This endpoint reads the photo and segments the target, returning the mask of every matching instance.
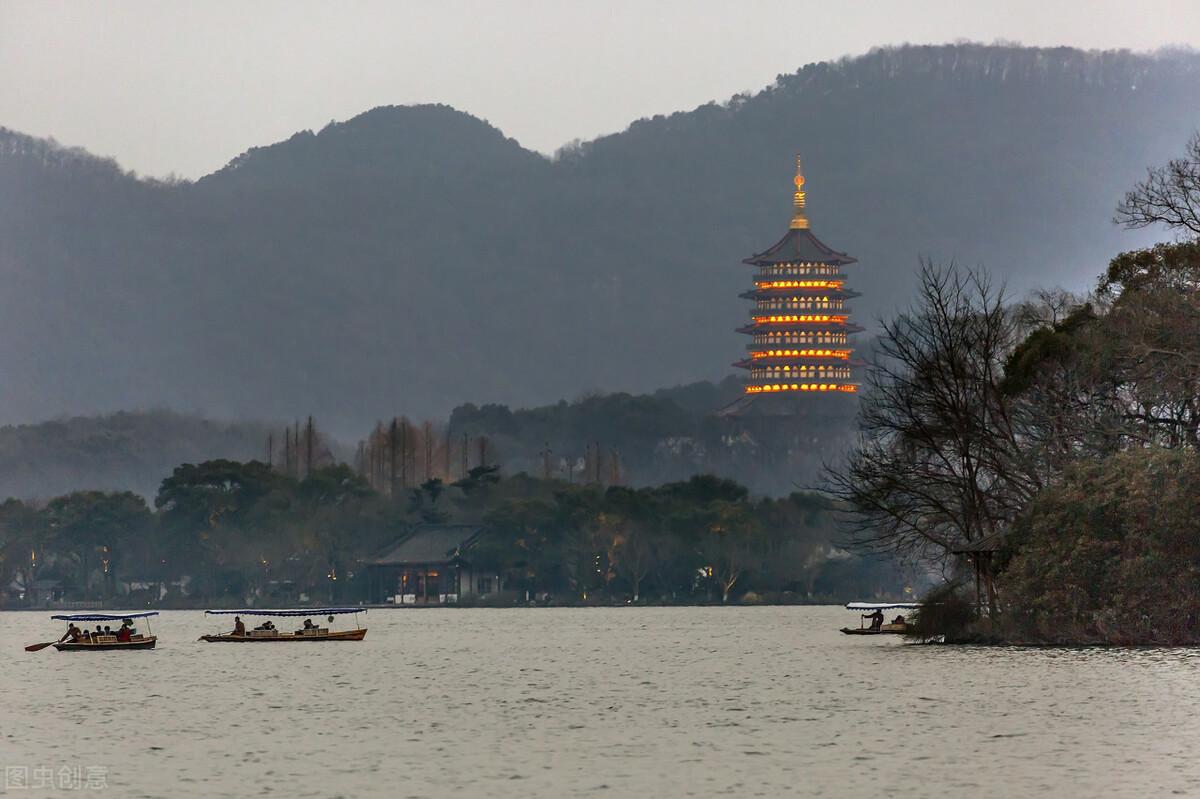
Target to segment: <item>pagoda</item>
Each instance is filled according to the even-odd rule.
[[[857,260],[824,244],[811,232],[806,212],[805,180],[797,157],[792,219],[787,234],[771,247],[742,261],[756,268],[754,289],[739,296],[752,301],[751,322],[737,331],[751,336],[747,356],[733,365],[750,371],[743,398],[730,411],[746,413],[759,398],[851,394],[858,390],[851,373],[853,351],[847,337],[864,329],[849,322],[846,301],[861,295],[846,288],[843,268]]]

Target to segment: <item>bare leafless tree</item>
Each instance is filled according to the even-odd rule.
[[[1022,420],[1003,384],[1003,366],[1021,333],[1000,287],[994,286],[985,272],[922,263],[917,301],[909,311],[884,324],[860,411],[860,440],[844,466],[826,469],[831,490],[851,511],[856,541],[863,547],[942,562],[961,544],[978,540],[1002,530],[1046,480],[1041,467],[1023,443]]]
[[[1200,236],[1200,130],[1189,139],[1184,157],[1171,160],[1166,166],[1149,169],[1147,178],[1127,193],[1117,209],[1116,221],[1130,228],[1141,228],[1161,223],[1171,229],[1186,231],[1192,236]]]

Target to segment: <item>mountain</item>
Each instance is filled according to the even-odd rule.
[[[221,422],[164,411],[124,412],[98,417],[73,417],[26,425],[0,427],[0,499],[12,497],[45,499],[77,490],[133,491],[153,499],[162,480],[180,463],[197,463],[216,458],[244,460],[265,459],[268,429],[266,424]]]
[[[807,66],[758,93],[635,123],[622,133],[563,149],[552,160],[526,150],[486,122],[444,106],[386,107],[246,153],[195,183],[140,180],[110,161],[4,130],[0,139],[0,423],[152,405],[231,418],[294,418],[312,413],[337,436],[358,437],[378,417],[445,413],[460,402],[536,405],[598,389],[637,391],[725,376],[745,344],[733,330],[746,317],[749,270],[739,259],[768,247],[787,229],[794,153],[804,156],[814,231],[829,245],[854,255],[855,316],[867,324],[904,303],[919,256],[989,267],[1018,294],[1038,284],[1085,288],[1115,253],[1145,244],[1154,234],[1124,232],[1110,222],[1117,199],[1146,169],[1177,154],[1200,121],[1200,56],[957,45],[879,50],[858,58]]]

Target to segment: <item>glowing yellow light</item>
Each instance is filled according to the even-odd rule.
[[[745,394],[772,393],[786,391],[797,391],[806,392],[810,391],[823,392],[830,392],[853,393],[857,392],[857,385],[853,384],[821,383],[806,383],[802,384],[774,384],[752,385],[746,386],[744,390]]]
[[[779,350],[755,351],[751,353],[751,358],[755,360],[770,358],[836,358],[848,361],[852,351],[840,349],[782,349]]]
[[[799,156],[797,156],[796,163],[796,174],[793,181],[796,188],[793,198],[793,205],[794,211],[791,228],[796,229],[804,229],[808,228],[808,222],[805,215],[806,198],[806,194],[803,190],[805,180],[802,173],[802,169]]]
[[[844,285],[844,281],[818,280],[805,281],[789,280],[784,280],[780,281],[756,281],[756,287],[760,289],[810,288],[817,289],[839,289]]]
[[[753,321],[758,324],[801,323],[828,323],[843,324],[848,319],[848,315],[771,315],[769,316],[753,316]]]

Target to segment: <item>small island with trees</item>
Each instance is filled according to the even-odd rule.
[[[916,636],[956,641],[1050,644],[1177,645],[1200,643],[1200,246],[1200,138],[1190,140],[1185,156],[1153,170],[1118,206],[1117,221],[1133,228],[1164,224],[1178,240],[1115,256],[1088,297],[1047,290],[1023,302],[1011,302],[992,276],[980,270],[924,265],[917,299],[910,310],[885,323],[860,411],[861,441],[844,464],[829,471],[832,494],[851,511],[855,539],[862,547],[933,565],[949,577],[931,592],[918,616]]]

